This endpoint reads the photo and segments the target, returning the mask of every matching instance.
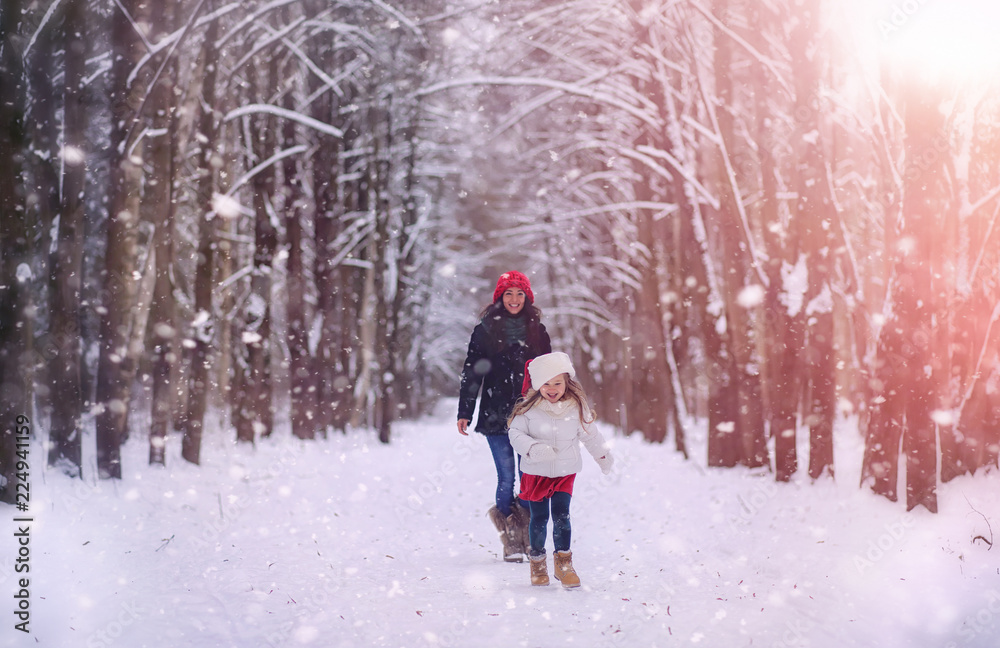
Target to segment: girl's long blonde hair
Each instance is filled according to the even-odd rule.
[[[560,400],[574,399],[578,406],[581,423],[585,425],[592,423],[596,420],[596,414],[591,408],[581,384],[564,372],[566,380],[566,390]],[[507,422],[509,427],[514,417],[528,411],[543,399],[539,391],[529,388],[526,394],[520,398],[515,404]]]

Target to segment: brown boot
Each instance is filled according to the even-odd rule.
[[[554,577],[566,588],[572,588],[579,587],[581,583],[572,563],[572,551],[560,551],[554,553]]]
[[[503,550],[503,560],[506,562],[523,562],[524,557],[522,551],[511,543],[511,539],[512,535],[508,525],[508,518],[505,518],[495,505],[488,510],[488,516],[498,530]]]
[[[511,507],[512,514],[507,518],[507,527],[509,535],[509,541],[513,550],[521,552],[526,556],[529,552],[530,544],[528,533],[528,528],[530,520],[530,513],[526,507],[516,502]]]
[[[549,577],[547,571],[547,563],[545,553],[538,556],[530,556],[530,570],[531,584],[534,586],[545,586],[549,585]]]

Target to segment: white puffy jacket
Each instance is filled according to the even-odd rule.
[[[510,424],[509,439],[513,448],[521,457],[520,469],[525,473],[545,477],[560,477],[580,472],[582,468],[582,457],[579,447],[581,442],[600,466],[604,474],[608,474],[613,464],[613,459],[604,437],[591,425],[582,425],[576,401],[569,399],[551,403],[543,399],[528,411],[515,417]]]

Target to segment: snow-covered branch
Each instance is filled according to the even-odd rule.
[[[338,128],[310,117],[299,112],[268,104],[255,103],[242,106],[231,111],[225,115],[223,121],[227,122],[242,116],[250,114],[262,113],[271,114],[278,117],[294,121],[319,132],[338,138],[343,137],[343,132]]]

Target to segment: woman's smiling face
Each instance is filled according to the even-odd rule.
[[[525,292],[520,289],[514,288],[508,288],[503,294],[502,299],[505,309],[512,315],[517,315],[524,307],[526,300]]]

